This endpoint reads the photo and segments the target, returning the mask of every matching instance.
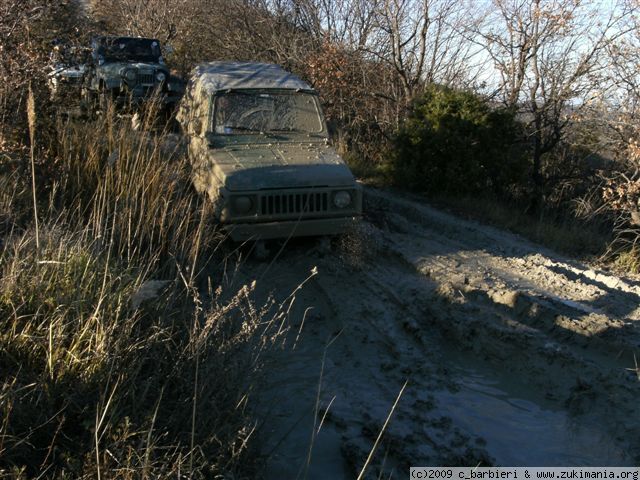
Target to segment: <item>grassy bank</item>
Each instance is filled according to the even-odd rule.
[[[580,218],[570,212],[542,208],[538,213],[534,214],[527,211],[527,204],[503,200],[491,195],[451,195],[437,194],[433,195],[423,194],[426,201],[439,208],[450,211],[455,214],[519,234],[532,241],[557,251],[583,260],[598,261],[609,267],[632,273],[638,273],[638,264],[640,260],[637,250],[626,248],[612,254],[607,254],[614,239],[612,228],[604,216],[597,219],[588,219]],[[380,188],[390,188],[395,185],[383,168],[377,168],[365,165],[356,160],[349,163],[354,172],[365,184]]]
[[[460,215],[510,231],[556,251],[582,259],[595,259],[603,254],[612,240],[612,234],[605,223],[591,222],[576,218],[568,213],[548,211],[543,210],[536,214],[526,212],[526,205],[503,201],[491,198],[453,197],[439,196],[431,200],[434,204],[442,208],[448,209]]]
[[[260,368],[259,353],[276,339],[270,328],[279,317],[279,309],[253,305],[251,285],[234,292],[224,292],[213,275],[220,238],[209,222],[206,207],[189,189],[187,166],[176,143],[153,132],[148,122],[135,132],[127,121],[110,114],[85,124],[58,124],[56,137],[48,139],[47,154],[36,161],[39,210],[38,246],[32,211],[27,151],[3,152],[0,186],[0,277],[0,473],[16,478],[177,478],[211,478],[216,474],[250,478],[254,467],[253,424],[249,404],[253,376]]]

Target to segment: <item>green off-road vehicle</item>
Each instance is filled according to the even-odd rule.
[[[163,60],[159,40],[142,38],[101,36],[94,38],[91,43],[91,57],[84,70],[84,96],[91,106],[104,110],[109,102],[115,102],[117,106],[136,105],[156,96],[163,106],[170,108],[178,102],[184,90],[184,82],[179,78],[171,75]]]
[[[196,190],[207,195],[213,203],[216,217],[233,239],[239,241],[314,235],[327,235],[343,233],[356,223],[362,211],[362,191],[343,160],[329,144],[327,129],[317,94],[309,85],[277,65],[254,63],[213,62],[198,66],[193,72],[179,110],[177,118],[188,138],[189,155],[193,170],[193,180]]]

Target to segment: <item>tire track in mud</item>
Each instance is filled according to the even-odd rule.
[[[367,219],[357,234],[347,237],[329,253],[314,250],[308,242],[289,245],[258,286],[263,296],[272,291],[277,298],[285,298],[316,266],[320,272],[296,295],[286,347],[272,356],[258,411],[267,419],[260,431],[266,459],[266,478],[353,478],[361,467],[403,382],[410,381],[371,467],[370,478],[406,478],[408,465],[453,465],[498,464],[511,461],[562,464],[629,464],[640,459],[640,413],[636,407],[640,382],[630,370],[637,347],[639,284],[583,267],[507,233],[450,216],[409,199],[366,188]],[[244,279],[260,277],[265,266],[249,262],[240,271]],[[542,437],[540,447],[528,438],[534,431]],[[510,437],[524,443],[515,446]]]
[[[471,349],[494,364],[509,364],[509,369],[537,384],[551,398],[559,400],[572,415],[588,415],[602,420],[616,437],[625,437],[622,442],[636,462],[640,455],[640,412],[637,407],[640,382],[637,371],[631,371],[639,345],[637,314],[640,301],[640,287],[636,284],[568,262],[552,260],[539,253],[541,249],[523,241],[514,244],[515,236],[446,215],[423,206],[391,198],[386,193],[368,190],[368,201],[394,216],[401,212],[420,220],[411,232],[394,233],[392,228],[389,236],[397,255],[437,284],[438,301],[425,306],[429,318],[448,336],[461,346]],[[432,257],[427,254],[445,244],[455,244],[462,252]],[[422,227],[432,213],[435,217],[434,228],[425,235]],[[592,301],[603,293],[609,297],[606,303]],[[610,312],[616,312],[623,317],[613,317]]]
[[[447,378],[446,370],[441,368],[435,350],[424,349],[425,344],[411,334],[412,325],[416,325],[414,307],[403,300],[384,281],[406,279],[407,273],[403,263],[391,261],[391,268],[384,262],[372,269],[354,270],[344,265],[335,271],[335,258],[316,259],[320,273],[305,293],[305,300],[324,298],[327,303],[318,306],[313,319],[315,326],[307,323],[305,337],[296,355],[297,361],[307,362],[307,376],[302,379],[298,373],[285,375],[300,386],[298,393],[305,388],[306,412],[310,411],[319,371],[323,370],[322,387],[323,395],[319,416],[326,418],[321,437],[327,434],[338,443],[342,474],[336,477],[329,477],[324,469],[312,471],[309,478],[353,478],[360,469],[404,380],[411,380],[387,433],[380,454],[372,468],[374,478],[380,471],[393,472],[402,477],[413,459],[434,463],[490,463],[491,459],[482,448],[482,440],[457,429],[451,419],[433,413],[434,401],[427,392],[457,388],[456,383]],[[288,444],[277,463],[270,471],[270,478],[295,478],[289,470],[282,474],[283,463],[299,463],[305,456],[299,442],[310,439],[303,436]],[[313,453],[314,466],[336,463],[336,458],[328,458],[321,451]],[[339,312],[338,316],[330,320],[323,315],[325,310]],[[276,403],[283,404],[282,392],[272,392],[266,395],[278,397]],[[336,288],[337,279],[350,288]],[[325,353],[324,346],[330,342],[330,338],[336,339]],[[287,407],[288,416],[296,407]],[[301,430],[311,431],[309,423]],[[292,324],[291,329],[297,332],[298,325]]]

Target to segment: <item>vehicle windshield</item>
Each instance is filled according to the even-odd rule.
[[[161,55],[160,46],[158,40],[135,38],[103,38],[99,40],[98,49],[98,54],[102,56],[105,61],[113,61],[130,60],[157,63]]]
[[[323,123],[316,96],[312,94],[299,92],[268,93],[262,92],[239,92],[235,91],[215,96],[213,130],[217,134],[229,135],[253,133],[280,133],[293,132],[307,134],[317,134],[323,132]]]

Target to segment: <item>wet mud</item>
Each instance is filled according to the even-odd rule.
[[[622,466],[640,462],[640,377],[634,359],[640,356],[640,283],[572,261],[506,232],[442,213],[412,198],[372,189],[365,189],[366,215],[359,230],[322,249],[312,240],[294,242],[267,261],[248,260],[240,267],[233,282],[257,281],[257,298],[272,295],[281,302],[295,291],[284,345],[268,355],[264,379],[255,396],[266,479],[329,479],[356,478],[370,456],[364,478],[407,478],[409,466],[451,465],[570,466]]]

